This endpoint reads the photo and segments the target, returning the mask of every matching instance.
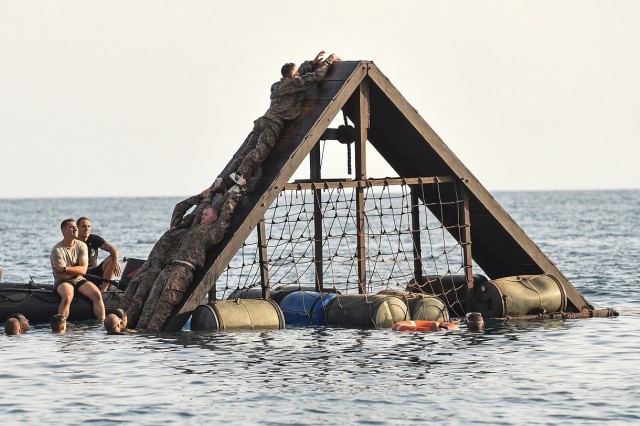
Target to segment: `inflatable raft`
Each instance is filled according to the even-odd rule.
[[[51,316],[56,314],[60,301],[59,296],[53,292],[53,283],[38,284],[33,282],[25,283],[8,283],[2,282],[0,286],[0,322],[4,323],[9,315],[16,313],[22,313],[32,324],[43,323],[48,323]],[[107,314],[115,310],[124,294],[124,289],[128,283],[135,275],[137,271],[145,260],[126,258],[121,278],[117,289],[112,284],[111,289],[102,293],[104,303]],[[82,295],[76,294],[70,307],[69,321],[81,321],[95,318],[90,300]]]

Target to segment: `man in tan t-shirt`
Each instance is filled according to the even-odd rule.
[[[92,283],[86,280],[83,276],[87,272],[88,260],[88,249],[85,243],[76,239],[78,235],[78,228],[74,219],[65,219],[61,224],[61,229],[63,236],[63,240],[56,244],[51,251],[50,259],[55,281],[53,291],[62,298],[57,312],[68,319],[70,305],[76,291],[90,299],[93,305],[93,312],[99,322],[105,321],[105,308],[100,290]]]

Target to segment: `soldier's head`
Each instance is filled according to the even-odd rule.
[[[50,317],[50,326],[53,334],[65,334],[67,326],[66,318],[61,314],[55,314]]]
[[[120,318],[116,315],[114,314],[110,314],[105,318],[104,323],[105,328],[107,332],[107,334],[119,334],[121,331],[121,322]]]
[[[295,64],[293,63],[287,63],[282,66],[281,71],[282,77],[286,78],[290,78],[295,76],[298,75],[298,70]]]
[[[18,319],[14,318],[10,318],[6,320],[5,325],[5,334],[10,335],[15,335],[20,334],[20,323]]]
[[[78,227],[78,238],[82,240],[86,240],[91,233],[91,222],[89,218],[84,216],[79,218],[76,222]]]
[[[30,330],[30,323],[29,321],[23,314],[19,313],[15,313],[11,315],[7,318],[14,318],[18,320],[20,324],[20,333],[23,334]]]
[[[215,207],[211,206],[206,206],[202,211],[201,223],[209,225],[214,223],[217,221],[219,214],[218,210]]]
[[[123,309],[119,308],[114,311],[115,314],[121,321],[120,325],[122,329],[126,328],[128,323],[128,318],[126,313]]]

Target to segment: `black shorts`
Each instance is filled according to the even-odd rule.
[[[76,281],[72,281],[62,280],[54,284],[53,291],[55,294],[59,294],[57,292],[57,287],[61,284],[66,282],[67,283],[71,284],[74,288],[74,293],[77,293],[80,287],[90,281],[83,279],[82,280]]]
[[[104,273],[103,266],[104,261],[103,261],[95,267],[87,270],[87,274],[95,276],[100,278],[87,277],[87,280],[99,286],[101,285],[103,281],[102,278]]]

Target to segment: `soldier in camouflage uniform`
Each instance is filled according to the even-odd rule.
[[[159,331],[170,314],[174,306],[179,302],[192,281],[195,270],[204,266],[206,255],[210,248],[222,240],[241,194],[240,188],[236,185],[221,197],[214,201],[213,205],[203,208],[201,222],[196,226],[192,226],[182,240],[171,258],[172,263],[161,272],[153,286],[153,290],[161,289],[162,293],[157,298],[155,294],[148,297],[137,327],[149,331]]]
[[[194,221],[195,214],[184,215],[188,210],[196,204],[201,209],[211,204],[213,194],[218,188],[211,187],[204,190],[201,194],[195,195],[180,202],[174,208],[169,228],[158,240],[149,254],[147,259],[127,288],[124,296],[118,307],[126,312],[131,328],[135,327],[141,312],[144,303],[150,292],[151,288],[159,274],[171,261],[171,256],[182,238]]]
[[[292,63],[285,64],[281,69],[282,79],[271,86],[270,106],[265,115],[255,121],[253,130],[244,142],[242,154],[233,160],[230,169],[232,173],[228,176],[231,181],[238,183],[238,178],[242,177],[247,180],[254,176],[256,169],[261,166],[264,161],[275,146],[286,121],[296,119],[300,114],[305,91],[325,78],[330,65],[339,59],[335,54],[331,54],[327,59],[321,60],[325,52],[321,51],[313,61],[307,61],[302,64],[299,69]]]

